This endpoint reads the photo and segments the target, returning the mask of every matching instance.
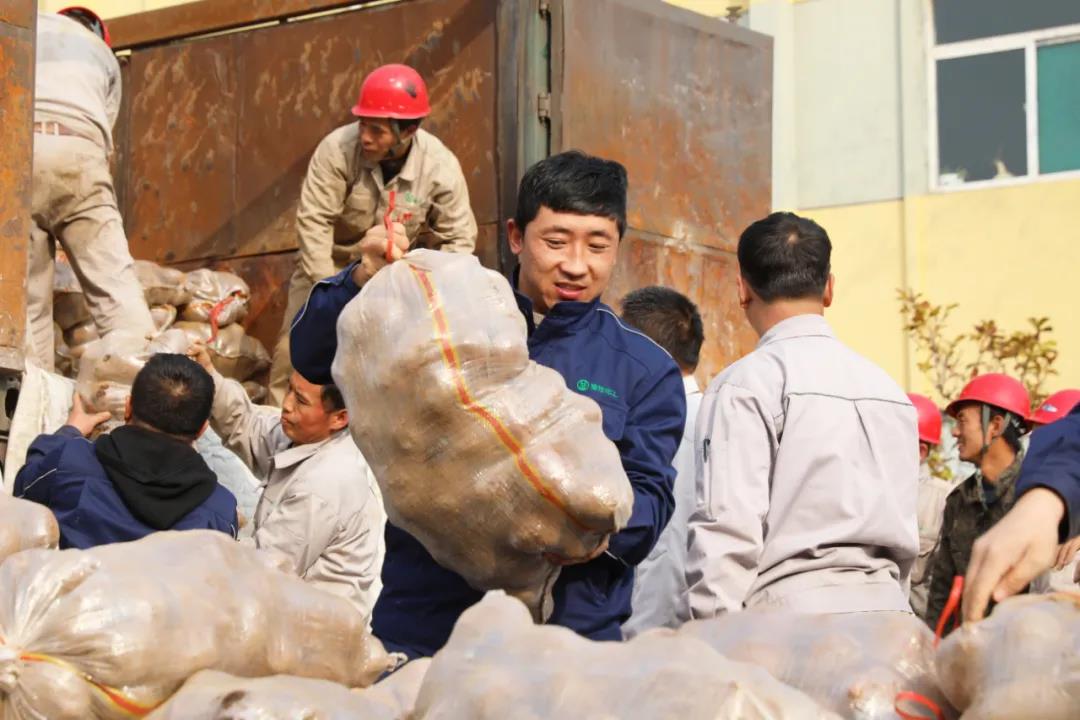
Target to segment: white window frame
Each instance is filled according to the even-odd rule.
[[[1080,179],[1080,169],[1040,175],[1039,156],[1037,50],[1041,46],[1080,41],[1080,24],[1070,25],[937,45],[934,18],[934,0],[926,0],[925,33],[929,62],[927,66],[928,109],[930,189],[936,192],[953,192],[984,188],[995,188],[1058,180]],[[1011,50],[1025,50],[1025,90],[1027,174],[1018,177],[981,180],[952,185],[943,185],[940,181],[938,116],[937,63],[941,60],[974,56]]]

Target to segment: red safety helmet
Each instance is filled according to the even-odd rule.
[[[426,85],[417,71],[408,66],[400,64],[388,64],[380,67],[371,72],[363,81],[357,103],[352,109],[352,114],[357,117],[388,118],[398,120],[412,120],[422,118],[430,114],[430,106]]]
[[[1044,425],[1057,421],[1068,414],[1080,403],[1080,389],[1065,389],[1057,392],[1049,396],[1035,412],[1030,419],[1033,424]]]
[[[111,38],[107,25],[102,18],[93,11],[88,8],[81,6],[70,6],[59,10],[57,14],[64,15],[81,22],[98,35],[105,42],[107,46],[112,47]]]
[[[989,405],[1011,413],[1026,423],[1029,421],[1030,397],[1026,388],[1016,379],[1000,373],[988,373],[974,378],[965,386],[959,395],[946,409],[947,414],[954,416],[960,404],[974,402]]]
[[[920,441],[935,445],[940,444],[942,428],[942,417],[939,409],[931,399],[919,394],[909,393],[908,397],[917,411],[918,423],[918,432]]]

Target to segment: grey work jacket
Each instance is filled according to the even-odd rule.
[[[696,507],[690,521],[687,577],[691,617],[700,618],[754,606],[774,606],[798,612],[911,611],[906,598],[909,574],[918,551],[916,504],[919,459],[915,410],[894,381],[886,373],[839,342],[823,317],[810,314],[788,318],[767,331],[753,352],[725,370],[707,389],[699,416],[695,444],[699,458]]]
[[[376,480],[346,428],[322,442],[294,446],[281,429],[280,409],[252,404],[241,384],[213,372],[216,388],[211,423],[226,447],[238,455],[265,484],[255,512],[253,542],[258,548],[270,548],[288,557],[292,570],[306,581],[348,599],[369,619],[381,587],[381,570],[385,548],[384,539],[385,515]]]

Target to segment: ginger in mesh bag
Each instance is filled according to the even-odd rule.
[[[192,301],[191,293],[186,284],[186,274],[178,269],[161,266],[151,261],[136,260],[134,264],[136,277],[143,289],[147,304],[151,306],[164,305],[180,306]]]
[[[210,669],[248,677],[286,674],[323,679],[357,687],[367,686],[394,664],[366,628],[366,620],[348,601],[317,589],[279,569],[272,554],[239,544],[227,535],[211,531],[158,532],[137,541],[99,546],[88,550],[26,551],[9,557],[0,567],[0,717],[6,720],[118,720],[147,715],[199,670]]]
[[[343,311],[337,325],[339,347],[331,372],[348,405],[351,433],[379,482],[391,521],[417,538],[440,564],[460,574],[477,590],[502,589],[525,602],[538,620],[550,614],[550,590],[559,570],[544,559],[545,552],[571,558],[588,556],[608,534],[619,531],[629,518],[634,496],[615,447],[603,434],[600,409],[593,401],[570,391],[559,374],[528,359],[525,324],[506,279],[482,267],[475,257],[419,250],[379,272]]]
[[[57,548],[59,540],[59,529],[54,515],[46,506],[14,497],[0,491],[0,562],[14,553],[31,548]]]
[[[461,616],[446,646],[433,657],[420,691],[414,714],[415,720],[481,720],[569,718],[618,718],[622,720],[673,718],[680,720],[782,720],[839,719],[797,690],[784,685],[759,668],[726,659],[700,641],[668,631],[647,632],[625,643],[590,641],[563,627],[533,625],[525,606],[510,597],[491,594]]]
[[[1011,598],[997,605],[988,618],[976,623],[967,623],[947,636],[938,650],[937,667],[942,689],[955,706],[962,711],[964,720],[975,720],[1037,718],[1041,720],[1066,720],[1080,717],[1080,593],[1060,592],[1043,595],[1028,595]]]
[[[367,690],[351,690],[342,685],[328,681],[282,675],[259,678],[242,678],[211,670],[203,671],[195,675],[166,703],[148,716],[148,720],[235,720],[241,718],[256,720],[295,720],[299,718],[314,720],[409,720],[428,659],[412,663]]]
[[[181,320],[193,322],[214,323],[221,327],[242,321],[247,315],[250,298],[250,289],[246,282],[233,273],[203,269],[198,269],[187,274],[184,287],[192,298],[180,311]]]
[[[173,327],[184,332],[192,342],[198,341],[205,343],[214,366],[223,376],[242,382],[270,368],[271,358],[265,347],[258,339],[246,334],[243,327],[238,323],[219,328],[217,336],[213,338],[213,327],[207,323],[179,321]]]
[[[842,717],[863,720],[890,720],[903,717],[896,709],[920,711],[905,698],[910,694],[930,700],[940,711],[941,719],[954,716],[936,682],[934,667],[934,636],[920,619],[909,613],[877,612],[818,615],[762,610],[749,610],[687,623],[677,632],[703,641],[729,659],[760,665],[780,681],[799,689]]]

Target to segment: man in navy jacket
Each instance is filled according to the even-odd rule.
[[[40,435],[30,446],[26,463],[15,478],[14,495],[48,506],[58,519],[61,549],[74,548],[84,549],[104,544],[135,540],[159,530],[211,529],[237,535],[236,497],[223,487],[192,445],[206,428],[214,395],[213,379],[194,361],[182,355],[162,354],[153,356],[136,376],[125,412],[126,424],[91,442],[84,437],[110,418],[109,413],[87,414],[77,393],[67,423],[55,433]]]
[[[991,598],[997,602],[1022,590],[1039,574],[1052,567],[1058,552],[1058,545],[1080,535],[1080,405],[1065,417],[1032,433],[1029,449],[1022,466],[1016,488],[1017,501],[1009,513],[975,543],[965,582],[963,605],[965,622],[981,619]]]
[[[648,556],[674,508],[672,460],[681,439],[685,417],[685,395],[680,371],[669,355],[649,338],[625,326],[599,298],[610,280],[625,227],[627,177],[622,164],[570,151],[549,158],[531,167],[522,179],[516,216],[508,222],[509,245],[520,261],[514,277],[516,299],[528,326],[529,358],[561,373],[570,389],[596,400],[602,411],[604,433],[617,447],[634,493],[634,509],[627,527],[610,538],[607,549],[595,557],[567,561],[554,588],[554,612],[549,620],[595,640],[619,640],[621,624],[630,616],[634,567]],[[373,631],[389,648],[414,657],[432,655],[445,643],[459,615],[483,596],[455,573],[438,565],[418,541],[388,522],[382,593],[374,610]],[[330,368],[336,349],[335,325],[338,314],[385,261],[385,244],[361,247],[362,259],[338,275],[316,284],[291,329],[292,363],[311,383],[332,383]],[[406,248],[398,246],[391,257],[400,258]]]

